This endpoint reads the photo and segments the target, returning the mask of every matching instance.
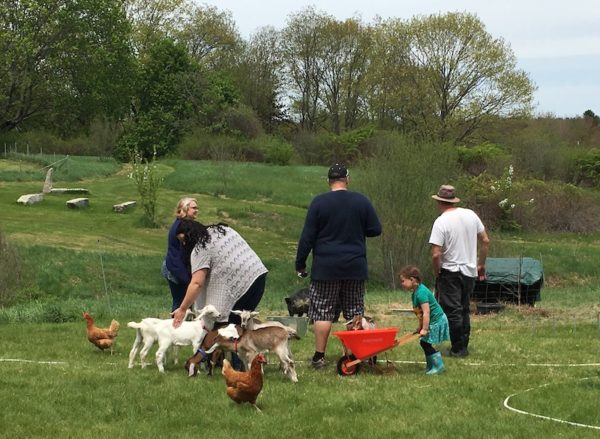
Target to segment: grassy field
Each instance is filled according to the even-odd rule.
[[[0,309],[0,437],[194,437],[207,434],[219,438],[250,432],[258,437],[465,437],[469,438],[598,437],[600,422],[597,400],[600,393],[600,322],[598,252],[600,235],[492,235],[492,256],[530,256],[543,260],[546,278],[541,300],[535,308],[508,306],[501,314],[473,315],[472,355],[467,359],[446,359],[447,373],[430,378],[422,373],[424,357],[417,343],[399,347],[380,355],[379,371],[365,365],[356,376],[338,377],[334,365],[343,352],[340,342],[333,336],[327,354],[329,367],[315,372],[307,364],[313,349],[312,332],[292,344],[300,381],[295,385],[284,377],[271,357],[265,371],[265,387],[259,399],[262,415],[249,406],[237,406],[227,397],[221,376],[188,378],[181,365],[168,364],[166,374],[159,374],[156,367],[127,369],[128,353],[135,335],[125,322],[152,315],[166,316],[171,302],[167,286],[159,271],[175,203],[184,194],[198,197],[203,222],[227,221],[245,236],[270,269],[265,298],[260,306],[261,316],[284,314],[283,297],[307,283],[296,278],[293,269],[295,248],[307,205],[313,195],[326,189],[322,167],[279,167],[249,164],[167,161],[159,163],[166,180],[159,196],[158,213],[162,228],[141,228],[141,208],[124,214],[112,213],[112,204],[138,198],[125,169],[105,160],[70,157],[67,176],[56,171],[55,187],[87,187],[90,191],[90,208],[80,211],[65,208],[66,195],[50,195],[40,204],[27,207],[15,204],[19,195],[41,191],[45,173],[39,169],[55,157],[47,157],[34,163],[23,159],[0,160],[0,228],[18,250],[28,278],[16,304]],[[385,288],[374,273],[367,297],[367,310],[383,326],[399,327],[401,334],[415,329],[415,317],[392,310],[409,307],[409,294]],[[102,327],[116,317],[122,325],[114,355],[99,351],[85,339],[85,323],[80,313],[87,308]],[[180,350],[180,364],[191,352]],[[360,191],[360,172],[352,180]],[[386,369],[385,359],[392,361],[395,369]]]

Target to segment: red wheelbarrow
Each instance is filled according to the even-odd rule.
[[[360,368],[361,362],[397,346],[401,346],[419,338],[419,334],[409,333],[397,339],[395,338],[399,328],[390,327],[377,329],[346,331],[338,331],[333,333],[342,341],[344,349],[344,355],[337,361],[337,370],[340,375],[345,376],[356,374]]]

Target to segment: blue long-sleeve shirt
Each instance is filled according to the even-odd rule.
[[[366,237],[374,237],[380,235],[382,231],[382,227],[374,208],[366,196],[359,193],[345,190],[338,190],[321,194],[315,197],[309,206],[303,229],[299,241],[295,265],[298,272],[306,269],[306,261],[311,251],[313,255],[311,274],[311,280],[366,280],[368,276],[368,270],[366,252]]]
[[[184,250],[182,245],[176,236],[176,230],[181,220],[176,218],[169,230],[168,237],[167,253],[165,258],[166,266],[170,273],[177,278],[180,284],[188,285],[191,280],[191,273],[189,265],[189,261],[187,261],[184,255]]]

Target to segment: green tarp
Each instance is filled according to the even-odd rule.
[[[535,259],[527,257],[521,258],[487,258],[486,263],[486,282],[491,283],[520,283],[523,285],[531,286],[538,282],[543,281],[543,270],[541,262]]]
[[[541,262],[533,258],[525,257],[515,258],[487,258],[486,263],[486,279],[482,281],[476,280],[472,298],[476,301],[485,303],[508,302],[521,304],[526,303],[532,305],[541,299],[541,289],[543,285],[543,270]]]

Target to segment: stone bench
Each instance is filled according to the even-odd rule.
[[[126,210],[130,208],[132,208],[136,206],[136,201],[129,201],[114,205],[113,206],[113,211],[117,213],[122,213]]]
[[[29,205],[41,202],[44,198],[44,194],[42,193],[37,193],[35,194],[28,194],[20,196],[16,203],[18,203],[26,205]]]
[[[89,206],[89,199],[87,198],[77,198],[66,201],[66,203],[67,207],[72,208],[85,208]]]
[[[88,189],[80,188],[54,188],[50,189],[50,194],[85,194],[89,193]]]

